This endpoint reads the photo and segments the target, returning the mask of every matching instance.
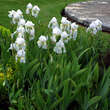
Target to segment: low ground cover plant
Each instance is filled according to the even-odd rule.
[[[103,38],[102,29],[102,22],[99,20],[93,21],[87,29],[88,30],[83,30],[75,23],[70,22],[66,17],[62,17],[60,23],[58,22],[56,17],[53,17],[50,21],[47,27],[47,32],[43,32],[39,37],[36,33],[38,26],[44,26],[41,24],[35,22],[41,9],[36,5],[29,3],[26,8],[26,13],[25,17],[23,13],[19,8],[16,12],[15,10],[9,11],[9,18],[11,18],[11,31],[3,27],[0,27],[0,47],[1,51],[0,55],[1,59],[0,72],[0,83],[1,97],[3,97],[0,101],[8,105],[7,109],[12,110],[65,110],[109,110],[110,106],[109,99],[110,70],[110,68],[106,68],[103,57],[109,48],[109,44],[108,39]],[[1,105],[4,107],[4,104]]]

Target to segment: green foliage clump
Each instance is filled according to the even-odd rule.
[[[0,26],[0,60],[1,58],[0,63],[6,65],[8,60],[9,60],[9,56],[10,56],[8,51],[11,41],[10,37],[11,39],[11,34],[10,30],[2,26]]]
[[[71,40],[67,46],[66,44],[67,53],[61,55],[55,54],[51,48],[48,50],[44,50],[38,47],[37,44],[38,36],[42,34],[49,34],[47,27],[47,24],[51,17],[55,15],[60,19],[61,17],[58,10],[62,11],[61,10],[68,1],[73,2],[70,0],[66,1],[62,0],[58,1],[58,0],[54,1],[55,3],[51,0],[41,0],[37,2],[42,9],[40,15],[38,18],[39,21],[38,26],[34,27],[38,30],[35,37],[35,41],[29,41],[27,44],[27,48],[26,63],[22,64],[18,62],[16,62],[14,56],[12,56],[12,51],[9,51],[10,44],[12,43],[11,38],[11,34],[10,30],[0,25],[0,77],[3,80],[0,83],[0,107],[5,109],[14,110],[109,110],[110,108],[110,94],[109,96],[110,88],[109,90],[110,84],[110,68],[106,68],[106,65],[103,58],[109,49],[110,49],[109,44],[109,40],[108,35],[104,34],[100,32],[93,36],[91,33],[86,33],[84,28],[80,27],[78,31],[78,36],[76,40]],[[16,5],[21,4],[25,4],[29,1],[24,0],[22,1],[17,1]],[[11,78],[7,78],[9,74]],[[7,104],[7,108],[3,108],[6,106]],[[102,59],[99,57],[102,56]],[[11,27],[11,31],[13,31]],[[48,19],[47,14],[49,17]]]
[[[26,57],[28,58],[25,64],[17,63],[9,50],[10,44],[10,35],[11,35],[10,31],[2,27],[1,30],[1,36],[0,40],[1,42],[0,46],[3,51],[1,51],[1,63],[3,64],[1,67],[1,72],[4,73],[4,82],[1,83],[1,95],[2,99],[0,101],[4,101],[4,103],[8,105],[9,110],[17,110],[15,109],[22,110],[24,109],[29,110],[72,110],[98,110],[102,107],[102,110],[109,110],[110,103],[109,102],[109,95],[110,73],[110,68],[105,69],[104,64],[101,68],[99,61],[99,55],[107,51],[108,47],[109,49],[108,43],[103,43],[108,40],[103,40],[103,36],[99,32],[96,36],[89,33],[83,32],[86,30],[78,29],[78,38],[74,41],[70,41],[68,45],[66,45],[67,49],[67,53],[60,55],[58,55],[50,50],[46,50],[40,49],[37,45],[37,40],[29,42],[28,51],[29,49],[29,55]],[[11,71],[11,81],[5,76],[8,75],[8,67]]]

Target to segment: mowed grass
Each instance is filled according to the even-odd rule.
[[[61,14],[60,14],[62,10],[68,3],[74,2],[85,1],[83,0],[0,0],[0,24],[8,28],[10,28],[10,19],[8,17],[8,11],[13,9],[15,10],[20,9],[25,13],[26,6],[30,1],[34,6],[35,4],[39,6],[41,10],[38,19],[37,17],[37,21],[39,19],[41,23],[42,23],[47,26],[47,25],[49,21],[53,16],[57,17],[58,21],[61,17]]]

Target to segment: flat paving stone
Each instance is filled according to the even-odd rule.
[[[86,26],[87,26],[93,21],[97,19],[101,20],[103,23],[103,31],[105,31],[110,32],[110,0],[90,0],[92,1],[83,2],[73,3],[66,6],[64,10],[64,13],[66,17],[71,19],[77,22]]]

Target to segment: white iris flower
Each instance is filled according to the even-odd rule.
[[[65,45],[64,44],[62,40],[59,40],[56,44],[56,45],[53,50],[55,53],[59,54],[66,53]]]
[[[60,28],[62,31],[69,31],[70,29],[71,22],[66,19],[68,18],[62,17],[61,21]]]
[[[47,43],[48,37],[46,37],[42,35],[39,37],[39,40],[37,42],[39,48],[47,49]]]
[[[77,37],[77,33],[78,25],[75,24],[77,23],[72,23],[71,26],[70,34],[70,38],[73,38],[75,41]]]
[[[64,43],[68,43],[69,38],[67,37],[69,36],[66,31],[65,31],[61,33],[61,39]]]
[[[27,5],[26,14],[30,14],[32,7],[33,7],[31,3],[30,3]]]
[[[36,4],[32,9],[32,16],[37,17],[40,11],[40,9]]]
[[[89,30],[92,34],[96,34],[98,31],[102,30],[102,22],[98,19],[95,21],[91,22],[91,23],[87,29],[87,33]]]
[[[49,23],[48,26],[48,28],[52,28],[52,29],[56,27],[58,27],[58,23],[56,18],[54,16]]]
[[[21,49],[22,50],[17,51],[16,57],[16,61],[18,61],[19,59],[20,63],[25,63],[26,61],[25,54],[25,50]]]
[[[21,37],[18,37],[15,42],[16,47],[16,51],[21,50],[19,49],[24,49],[25,51],[26,46],[25,39]]]

